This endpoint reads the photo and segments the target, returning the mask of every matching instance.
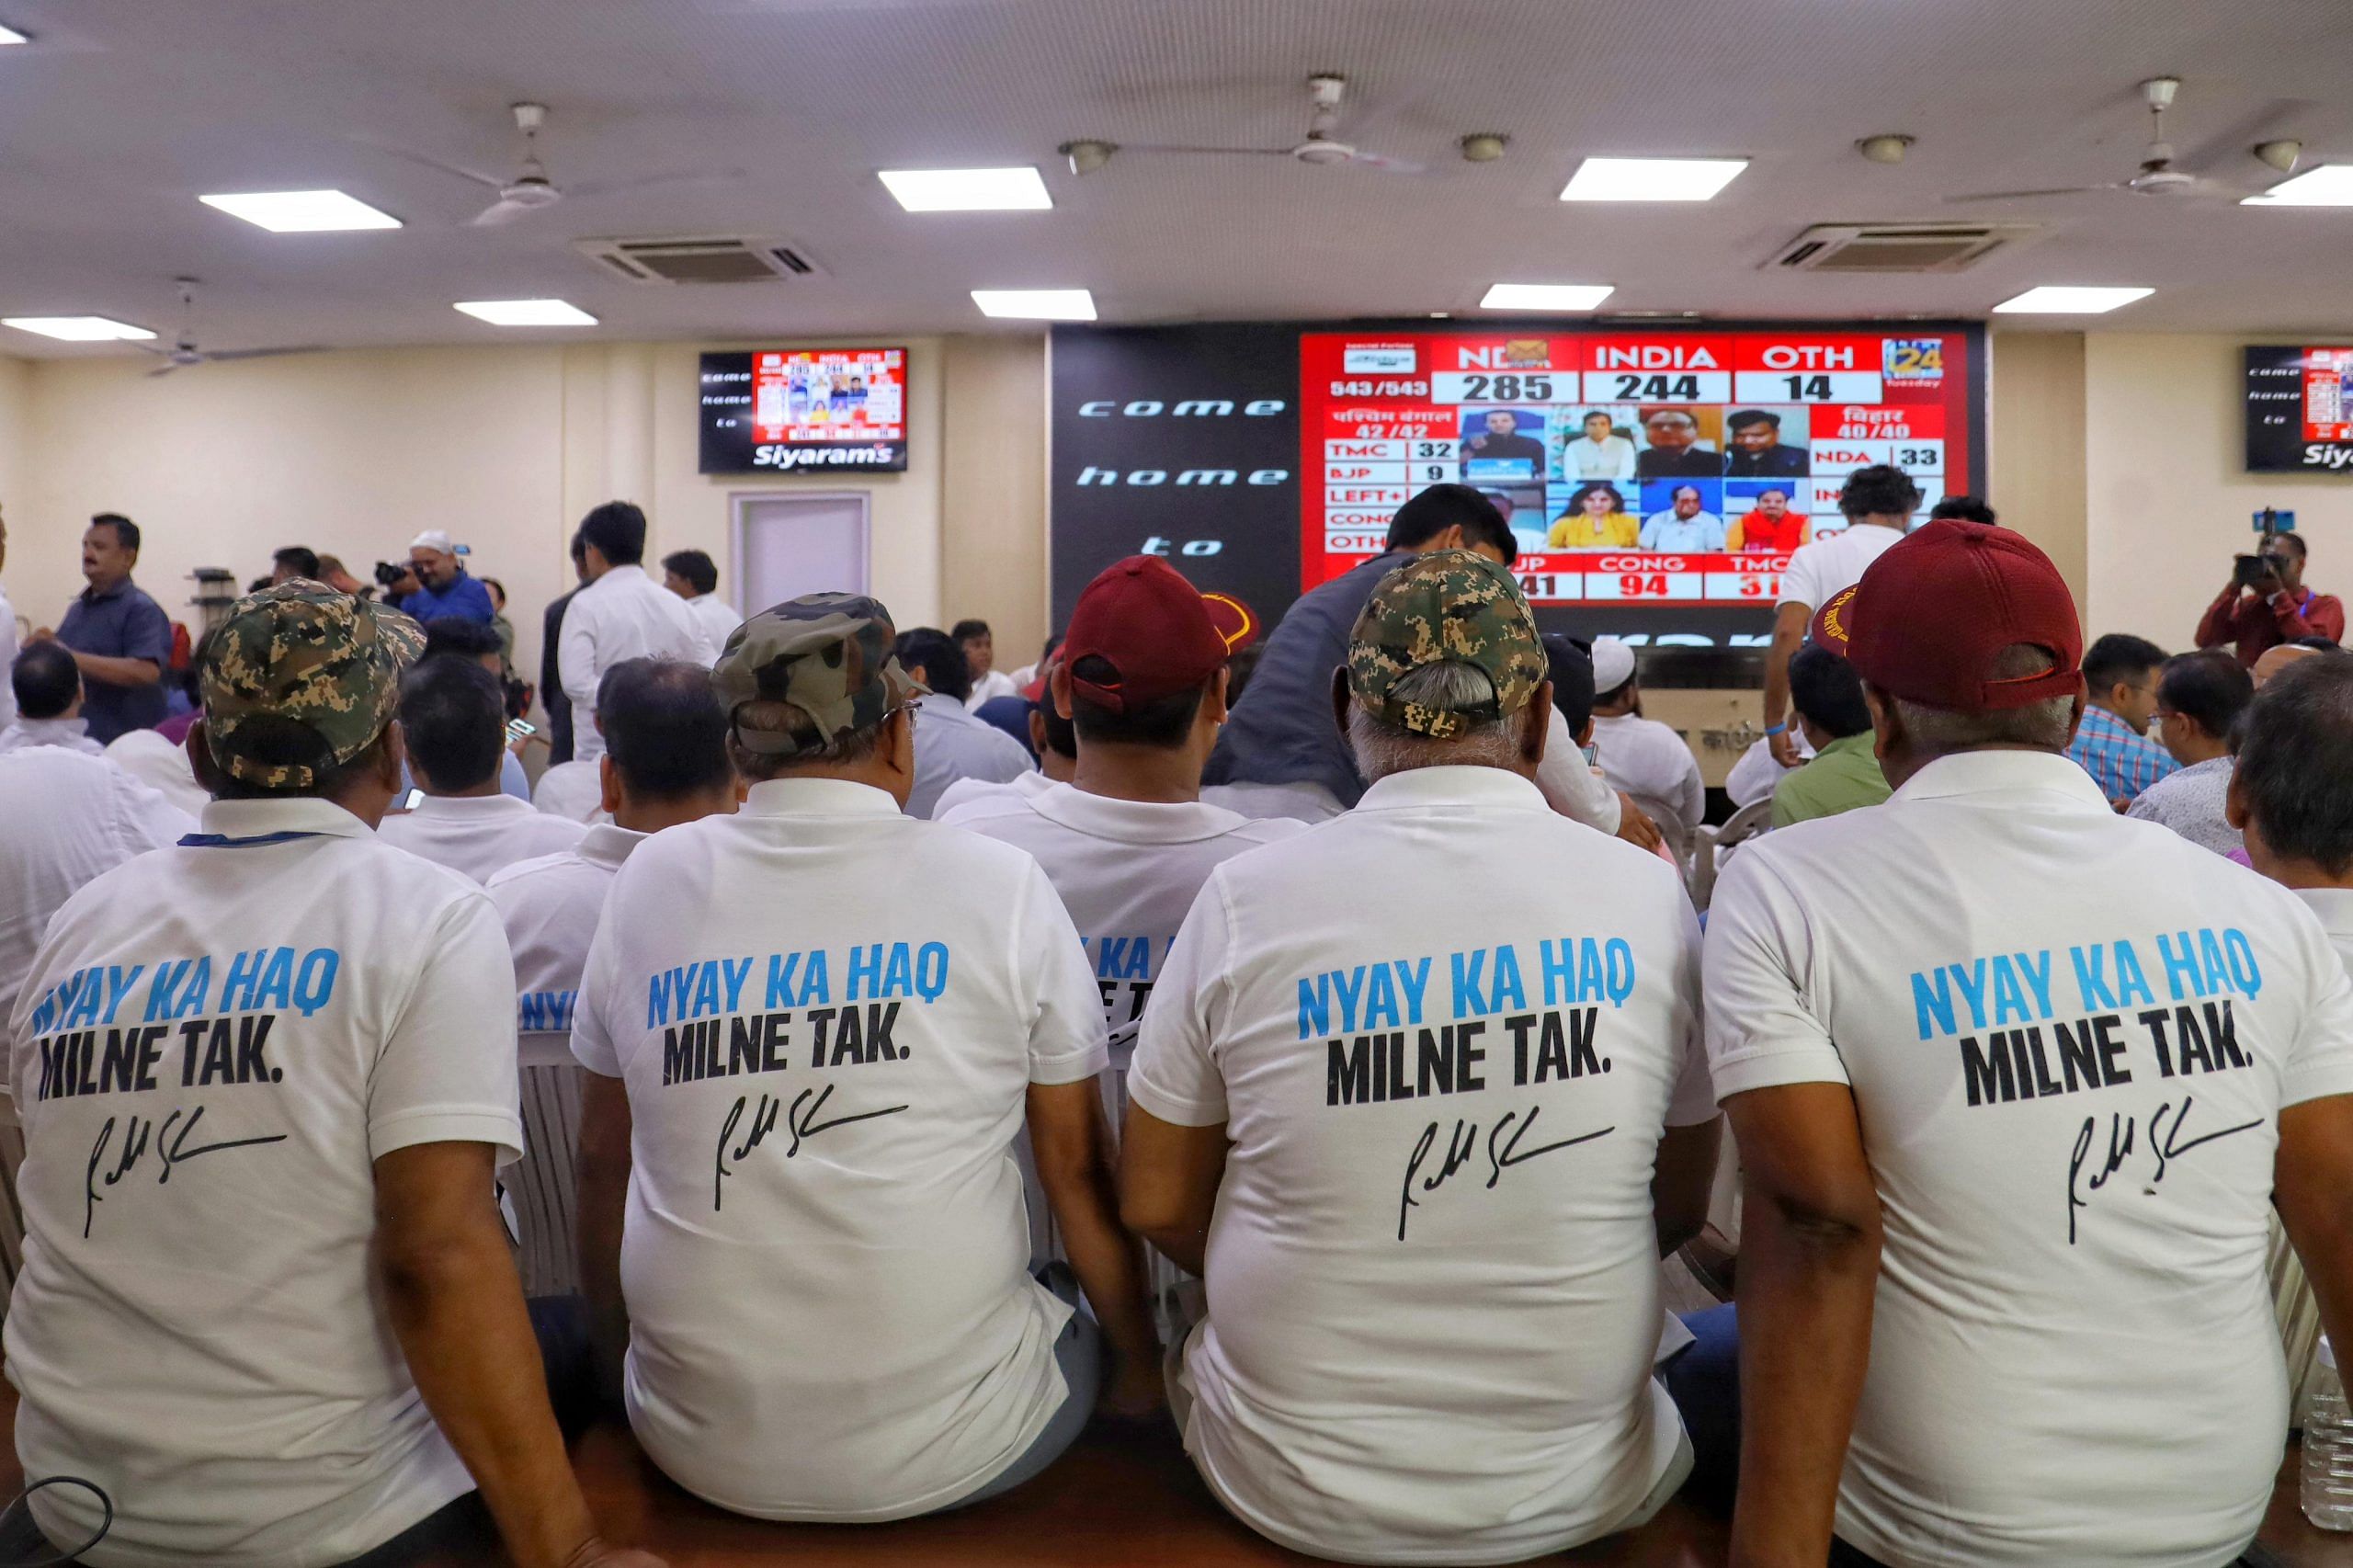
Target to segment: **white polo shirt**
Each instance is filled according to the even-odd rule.
[[[2319,925],[2293,895],[2159,826],[2118,817],[2083,770],[2063,755],[1992,750],[1948,756],[1926,767],[1878,809],[1779,829],[1743,848],[1715,889],[1705,947],[1709,1041],[1719,1095],[1813,1080],[1851,1085],[1882,1208],[1884,1236],[1868,1373],[1840,1490],[1838,1534],[1892,1564],[2177,1568],[2228,1562],[2253,1537],[2268,1502],[2289,1415],[2284,1369],[2264,1270],[2280,1107],[2353,1089],[2353,992]]]
[[[1072,918],[1085,944],[1113,1040],[1110,1063],[1124,1072],[1133,1053],[1133,1034],[1171,944],[1211,869],[1238,854],[1303,833],[1308,824],[1290,819],[1250,819],[1211,805],[1197,802],[1139,802],[1088,793],[1067,783],[973,803],[954,818],[954,824],[1021,848],[1038,860]]]
[[[377,832],[381,841],[459,872],[479,884],[508,864],[573,847],[589,829],[584,824],[536,810],[530,802],[503,794],[467,797],[426,796],[413,812],[385,817]]]
[[[954,783],[965,778],[1004,783],[1037,769],[1028,752],[1009,735],[971,714],[959,700],[936,694],[919,699],[915,740],[915,779],[906,808],[907,814],[926,820],[935,814],[940,796]]]
[[[1705,790],[1696,757],[1678,732],[1662,722],[1630,714],[1596,717],[1594,733],[1601,776],[1609,786],[1633,796],[1655,801],[1677,812],[1686,833],[1704,821]]]
[[[942,791],[934,808],[932,821],[959,822],[962,814],[1006,799],[1023,800],[1055,787],[1056,781],[1033,769],[1006,781],[970,778],[957,780]]]
[[[1207,1244],[1208,1318],[1187,1343],[1183,1377],[1195,1400],[1185,1444],[1215,1493],[1250,1526],[1286,1546],[1344,1562],[1466,1564],[1516,1562],[1605,1535],[1635,1510],[1672,1463],[1681,1432],[1674,1406],[1650,1375],[1662,1317],[1650,1182],[1663,1128],[1713,1117],[1699,1039],[1699,928],[1677,876],[1654,856],[1560,818],[1529,781],[1495,768],[1432,767],[1381,779],[1348,813],[1212,870],[1154,988],[1128,1086],[1137,1106],[1169,1123],[1223,1127],[1232,1143]]]
[[[508,865],[492,873],[485,885],[504,924],[516,966],[518,994],[517,1032],[523,1066],[571,1065],[570,1034],[583,969],[615,873],[646,835],[607,823],[591,828],[568,849]]]
[[[1817,609],[1838,593],[1857,583],[1873,562],[1904,537],[1900,529],[1871,524],[1848,526],[1837,531],[1820,535],[1794,551],[1781,576],[1778,606],[1795,603]]]
[[[1012,1152],[1029,1085],[1087,1081],[1106,1066],[1101,1005],[1073,926],[1035,861],[1003,844],[904,816],[890,794],[842,779],[784,779],[754,784],[741,812],[670,827],[639,846],[618,873],[581,984],[573,1046],[583,1066],[625,1082],[633,1120],[633,1156],[620,1267],[631,1325],[623,1391],[633,1430],[649,1455],[678,1483],[729,1510],[765,1518],[872,1522],[917,1515],[968,1496],[1022,1456],[1066,1396],[1051,1348],[1072,1309],[1031,1279],[1021,1179]]]
[[[191,824],[210,797],[196,780],[185,746],[169,741],[154,730],[139,729],[125,732],[104,748],[107,759],[153,789],[188,815]]]
[[[0,757],[0,1020],[9,1014],[51,918],[72,894],[99,875],[151,849],[166,847],[195,829],[197,820],[110,762],[62,748],[44,747]]]
[[[39,747],[55,747],[90,756],[102,756],[106,748],[88,734],[86,721],[78,716],[29,719],[19,716],[0,728],[0,755]]]
[[[603,813],[600,767],[599,762],[575,760],[551,766],[543,771],[532,793],[531,802],[538,811],[589,825],[610,819]]]
[[[2349,971],[2353,972],[2353,889],[2320,888],[2294,890],[2296,898],[2309,908],[2320,922],[2330,944]]]
[[[707,626],[681,598],[650,577],[639,564],[614,566],[574,594],[563,618],[557,661],[564,691],[574,705],[575,758],[593,762],[604,754],[606,743],[592,720],[601,674],[615,664],[642,656],[679,659],[709,665],[716,661],[720,647],[710,640]]]
[[[363,1554],[475,1485],[423,1404],[371,1277],[376,1159],[415,1143],[487,1142],[510,1161],[521,1149],[511,1028],[513,971],[491,902],[459,876],[382,846],[357,817],[323,800],[210,803],[202,830],[227,841],[162,849],[98,876],[57,915],[8,1024],[7,1072],[28,1151],[17,1182],[28,1241],[5,1327],[7,1375],[22,1393],[15,1438],[27,1474],[86,1476],[105,1487],[118,1510],[111,1534],[82,1560],[107,1568],[255,1562],[312,1568]],[[52,1540],[86,1540],[97,1522],[88,1493],[60,1486],[35,1494],[31,1510]]]
[[[715,593],[698,596],[683,601],[699,626],[710,645],[714,660],[727,640],[745,619],[729,603]]]

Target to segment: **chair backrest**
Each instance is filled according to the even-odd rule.
[[[1658,827],[1677,866],[1688,869],[1693,841],[1693,830],[1696,824],[1684,822],[1678,805],[1649,794],[1636,791],[1628,791],[1628,796]]]
[[[1704,912],[1711,900],[1712,889],[1726,855],[1736,846],[1770,829],[1771,801],[1769,797],[1739,809],[1721,826],[1698,830],[1687,881],[1695,907]]]

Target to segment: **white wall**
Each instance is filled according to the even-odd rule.
[[[24,527],[23,514],[29,481],[25,460],[25,428],[28,416],[31,369],[28,362],[0,357],[0,522],[13,521]]]
[[[469,569],[506,585],[526,672],[536,675],[541,608],[572,581],[565,546],[578,517],[597,501],[637,499],[654,520],[648,559],[678,548],[701,547],[727,568],[731,493],[762,487],[750,476],[704,477],[696,472],[697,345],[540,345],[338,353],[209,367],[150,380],[144,358],[0,362],[0,498],[11,531],[6,585],[19,612],[34,625],[53,625],[80,586],[78,540],[92,512],[115,509],[141,523],[145,537],[137,578],[175,617],[195,624],[188,573],[198,565],[227,566],[242,583],[267,572],[272,549],[294,542],[335,554],[363,578],[375,560],[402,557],[416,531],[440,526],[473,547]],[[872,493],[873,588],[907,625],[941,618],[942,351],[938,340],[913,339],[908,472],[828,479],[825,485]]]
[[[2229,577],[2231,555],[2252,547],[2251,512],[2267,506],[2292,511],[2312,550],[2311,583],[2321,591],[2353,597],[2353,478],[2245,473],[2240,348],[2253,339],[2236,335],[2092,334],[2085,339],[2085,472],[2088,595],[2085,609],[2087,634],[2133,631],[2172,650],[2189,647],[2199,615]]]

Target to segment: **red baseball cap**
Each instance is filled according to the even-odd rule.
[[[1199,687],[1258,635],[1258,621],[1241,602],[1222,594],[1203,594],[1161,557],[1139,554],[1116,562],[1097,576],[1080,595],[1054,663],[1073,669],[1073,690],[1115,713]],[[1106,660],[1116,673],[1113,679],[1098,682],[1079,678],[1075,668],[1089,657]]]
[[[1858,584],[1829,598],[1813,618],[1811,639],[1846,658],[1867,681],[1901,699],[1945,710],[1971,712],[2013,709],[2071,694],[2078,688],[2083,644],[2080,624],[2071,595],[2050,559],[2022,535],[2007,528],[1955,519],[1930,522],[1878,556]],[[2054,667],[2033,676],[2002,678],[1992,674],[1999,652],[2019,642],[2049,651]]]

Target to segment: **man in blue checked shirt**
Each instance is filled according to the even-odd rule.
[[[2146,789],[2177,770],[2179,766],[2164,747],[2144,733],[2156,708],[2159,675],[2167,654],[2154,643],[2131,634],[2110,633],[2095,642],[2083,659],[2088,702],[2067,755],[2087,771],[2117,810],[2124,810]]]

